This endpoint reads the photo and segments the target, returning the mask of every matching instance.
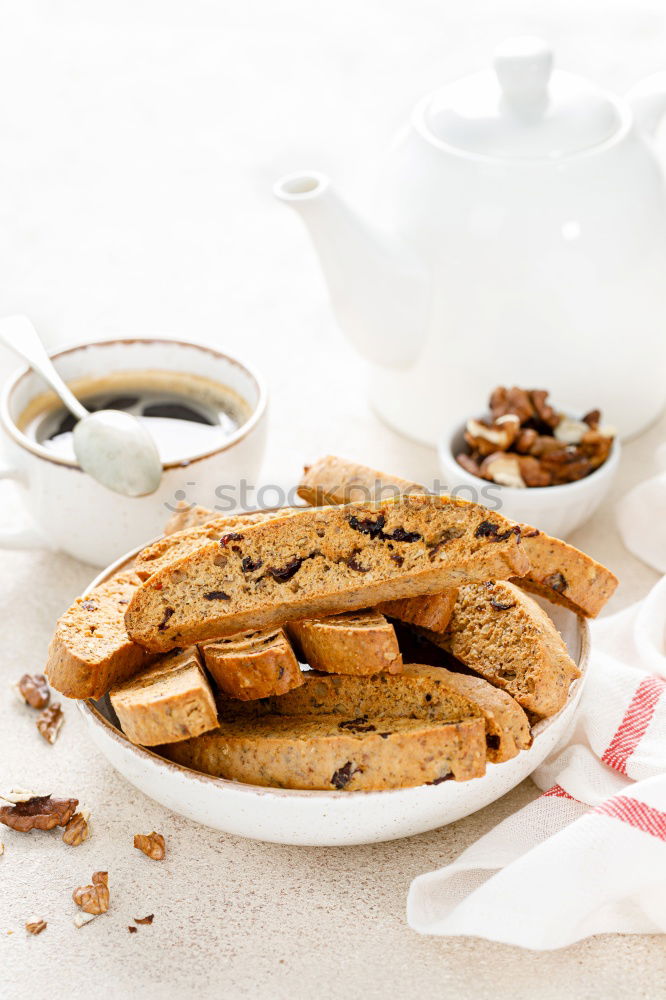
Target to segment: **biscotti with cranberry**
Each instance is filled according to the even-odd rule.
[[[523,542],[530,561],[530,572],[525,576],[513,581],[528,590],[589,618],[597,616],[613,594],[618,584],[618,579],[612,572],[589,556],[564,541],[553,538],[538,530],[521,524]]]
[[[453,724],[377,716],[358,721],[348,716],[324,715],[306,717],[269,715],[263,717],[221,721],[219,728],[194,739],[163,746],[159,752],[174,762],[211,775],[254,785],[306,790],[375,791],[438,783],[450,777],[462,781],[482,776],[485,771],[485,730],[483,718],[470,718]]]
[[[124,614],[141,581],[134,573],[128,570],[117,574],[76,601],[59,619],[49,647],[45,672],[52,687],[67,697],[82,699],[101,697],[112,686],[128,679],[154,660],[141,645],[134,644],[127,634],[124,622]]]
[[[459,587],[457,602],[448,629],[444,634],[419,630],[420,634],[449,651],[467,667],[494,685],[508,692],[529,713],[538,718],[551,716],[560,710],[566,702],[571,682],[581,674],[568,653],[565,643],[549,617],[535,601],[511,582],[497,581]]]
[[[130,638],[151,650],[162,651],[253,628],[264,628],[303,618],[316,617],[372,606],[377,602],[436,592],[468,581],[505,578],[526,572],[528,564],[520,543],[520,531],[500,516],[465,501],[442,497],[408,496],[381,503],[310,508],[225,535],[220,541],[203,546],[153,575],[136,591],[124,618]]]
[[[520,750],[529,748],[532,739],[529,722],[524,711],[508,693],[497,688],[481,678],[453,672],[445,668],[408,663],[400,674],[380,674],[370,678],[348,675],[331,675],[311,671],[304,675],[304,683],[299,689],[269,700],[270,711],[276,714],[293,715],[338,714],[356,719],[360,725],[368,717],[378,715],[394,718],[415,718],[433,721],[453,722],[472,717],[484,717],[486,729],[487,759],[495,764],[515,757]]]
[[[213,541],[219,541],[224,535],[255,523],[261,523],[279,517],[286,516],[297,508],[283,508],[277,511],[262,511],[214,518],[184,530],[170,533],[143,549],[134,560],[133,570],[144,581],[165,566],[194,551],[198,548]]]
[[[123,684],[111,689],[109,696],[124,733],[130,741],[138,745],[151,746],[193,738],[217,727],[218,722],[214,697],[205,675],[196,648],[169,653],[155,664]]]
[[[201,644],[199,648],[207,669],[219,690],[229,697],[246,701],[261,699],[273,695],[282,695],[303,683],[303,673],[284,630],[279,629],[255,630]]]
[[[402,668],[402,659],[395,630],[382,614],[372,611],[350,612],[319,619],[308,619],[287,623],[286,629],[289,636],[296,644],[306,662],[314,669],[336,674],[352,674],[369,676],[380,672],[399,673]]]
[[[530,570],[520,577],[520,585],[587,617],[596,617],[614,592],[618,584],[617,577],[609,570],[581,551],[528,525],[520,525],[525,551],[530,563]],[[419,488],[398,477],[389,476],[377,470],[333,456],[326,456],[305,470],[298,492],[309,503],[345,503],[350,486],[372,497],[376,495],[377,483],[385,491],[392,485],[402,492],[412,492]]]

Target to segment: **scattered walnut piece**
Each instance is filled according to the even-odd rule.
[[[48,706],[50,698],[50,690],[46,678],[43,674],[29,674],[25,673],[20,679],[15,688],[24,702],[34,709],[43,709]]]
[[[73,891],[72,897],[74,901],[81,909],[85,913],[96,916],[108,911],[109,903],[108,872],[99,871],[92,874],[92,884],[85,886],[79,887]]]
[[[64,722],[64,715],[60,703],[54,703],[42,711],[36,721],[37,728],[42,737],[51,745],[55,743]]]
[[[133,844],[135,848],[141,850],[145,855],[154,860],[163,860],[166,854],[165,841],[163,836],[153,831],[150,835],[136,834],[134,837]]]
[[[0,822],[14,830],[21,832],[28,832],[34,829],[49,830],[59,826],[66,826],[74,813],[78,804],[78,799],[56,799],[48,795],[43,796],[32,796],[27,799],[22,799],[14,804],[0,807]]]
[[[90,814],[88,810],[83,809],[75,813],[68,822],[61,839],[70,846],[78,846],[89,838],[89,821]]]
[[[46,929],[47,925],[47,922],[41,919],[36,919],[26,923],[25,926],[26,931],[31,934],[36,936]]]
[[[134,918],[135,923],[141,925],[149,925],[153,923],[154,918],[154,914],[150,914],[143,918]]]
[[[138,929],[134,926],[130,925],[129,924],[127,928],[129,933],[136,934]]]

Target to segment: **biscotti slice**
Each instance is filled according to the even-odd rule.
[[[300,688],[281,696],[270,699],[270,708],[275,714],[291,715],[341,714],[360,726],[369,716],[381,715],[391,718],[413,718],[444,722],[453,722],[472,717],[484,717],[486,729],[487,758],[495,764],[512,758],[521,750],[531,746],[530,726],[525,712],[508,693],[497,688],[481,678],[452,672],[444,668],[417,664],[407,664],[399,675],[380,674],[370,678],[323,674],[312,671],[304,675],[304,683]]]
[[[314,669],[337,674],[352,674],[369,676],[380,672],[397,673],[402,669],[402,660],[395,630],[382,614],[375,611],[365,611],[340,614],[320,619],[307,619],[286,624],[287,634],[296,642],[306,662]]]
[[[382,503],[310,508],[229,534],[164,567],[137,590],[124,617],[131,638],[151,650],[160,651],[253,628],[264,628],[303,618],[318,618],[345,611],[371,606],[380,601],[437,592],[466,581],[504,578],[525,572],[528,564],[520,545],[520,531],[503,518],[469,502],[443,497],[412,496]]]
[[[596,617],[618,586],[617,577],[609,570],[581,551],[528,525],[520,525],[525,552],[531,567],[520,579],[520,585],[587,617]],[[332,456],[327,456],[305,470],[298,492],[308,502],[322,504],[346,503],[350,484],[371,498],[377,495],[378,483],[384,491],[392,486],[402,492],[413,492],[425,489],[400,478]]]
[[[169,534],[143,549],[135,559],[133,566],[134,572],[144,581],[162,568],[212,541],[218,541],[226,535],[251,525],[287,515],[297,508],[283,508],[275,511],[263,511],[231,516],[217,517],[203,524],[184,530]]]
[[[220,516],[219,513],[200,505],[196,505],[188,506],[185,502],[181,502],[166,523],[164,530],[164,535],[172,534],[184,530],[200,526]]]
[[[613,594],[618,584],[618,579],[612,572],[589,556],[565,542],[551,537],[538,530],[521,524],[523,543],[530,562],[530,572],[525,576],[513,581],[522,587],[545,597],[552,602],[562,605],[591,619],[597,616]]]
[[[117,574],[76,601],[59,619],[49,647],[45,672],[52,687],[67,697],[82,699],[102,697],[110,687],[131,677],[153,660],[144,648],[131,641],[127,634],[124,622],[124,613],[141,582],[134,572],[127,571]]]
[[[430,629],[434,631],[443,632],[449,624],[457,598],[457,588],[452,588],[440,593],[427,596],[390,601],[381,603],[377,606],[377,610],[389,617],[404,622]]]
[[[124,733],[130,741],[138,745],[151,746],[193,738],[217,727],[218,722],[214,697],[203,670],[196,647],[185,650],[171,652],[155,664],[123,684],[111,689],[109,696]]]
[[[534,600],[513,584],[505,581],[461,586],[449,628],[444,634],[419,630],[420,634],[449,651],[467,667],[493,684],[509,692],[526,711],[539,718],[551,716],[560,710],[566,702],[571,682],[581,674],[568,654],[565,644],[552,621]]]
[[[176,763],[213,775],[255,785],[307,790],[374,791],[438,783],[450,777],[461,781],[484,775],[485,767],[485,730],[482,718],[471,718],[457,723],[443,723],[375,716],[354,725],[350,718],[333,715],[288,717],[271,715],[264,717],[221,722],[219,728],[194,739],[163,746],[159,752]]]
[[[229,697],[247,701],[283,694],[303,683],[303,673],[283,629],[270,629],[259,631],[253,631],[201,644],[200,650],[208,670],[219,689]]]
[[[303,477],[298,487],[298,494],[309,504],[315,506],[321,505],[382,500],[412,493],[421,494],[426,492],[423,486],[395,476],[388,476],[380,472],[335,456],[328,455],[318,460],[311,466],[305,467]]]

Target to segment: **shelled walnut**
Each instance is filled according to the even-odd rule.
[[[16,686],[17,691],[22,700],[32,708],[40,710],[44,709],[48,706],[50,698],[50,690],[46,678],[43,674],[26,674],[21,677]]]
[[[591,410],[578,420],[559,412],[548,403],[548,391],[499,386],[492,392],[489,403],[490,414],[483,418],[468,420],[464,437],[469,450],[456,456],[458,462],[467,472],[498,484],[516,488],[545,487],[573,482],[588,476],[603,464],[609,456],[615,434],[613,429],[600,426],[601,414],[598,409]]]
[[[153,860],[163,860],[166,855],[165,840],[163,836],[153,831],[148,835],[138,834],[134,835],[133,845],[137,849]]]
[[[30,795],[26,798],[19,792],[20,797],[15,797],[11,792],[3,797],[8,804],[0,807],[0,823],[20,832],[29,832],[34,829],[49,830],[59,826],[66,826],[73,815],[78,804],[78,799],[58,799],[48,795],[40,796]]]

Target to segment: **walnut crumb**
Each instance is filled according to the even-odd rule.
[[[159,861],[164,859],[166,854],[165,841],[163,836],[153,831],[150,835],[136,834],[134,837],[133,844],[136,849],[140,850],[147,856],[153,860]]]
[[[15,689],[22,700],[32,708],[41,710],[48,706],[50,698],[50,692],[46,677],[42,674],[26,674],[22,676],[17,684]]]
[[[12,794],[19,795],[18,801],[14,802],[6,796],[1,797],[13,804],[0,807],[0,823],[5,825],[19,832],[28,832],[34,829],[49,830],[57,826],[66,826],[76,810],[78,799],[55,799],[50,795],[38,796],[28,793],[17,792]]]
[[[25,928],[27,932],[35,936],[40,934],[47,926],[47,922],[41,919],[36,919],[26,923]]]
[[[138,929],[134,926],[130,925],[128,925],[127,930],[128,928],[128,932],[132,934],[136,934]]]
[[[139,925],[149,925],[153,923],[154,918],[154,914],[150,914],[145,917],[141,918],[133,918],[135,923]]]
[[[99,871],[92,874],[92,884],[76,888],[73,892],[72,897],[74,901],[84,913],[94,916],[107,912],[109,904],[108,872]]]
[[[60,731],[64,722],[64,715],[60,703],[53,703],[41,712],[36,721],[36,725],[40,734],[49,744],[53,745],[57,739]]]
[[[75,813],[68,822],[62,836],[62,840],[70,846],[78,846],[89,838],[89,822],[90,814],[88,810],[83,809]]]

